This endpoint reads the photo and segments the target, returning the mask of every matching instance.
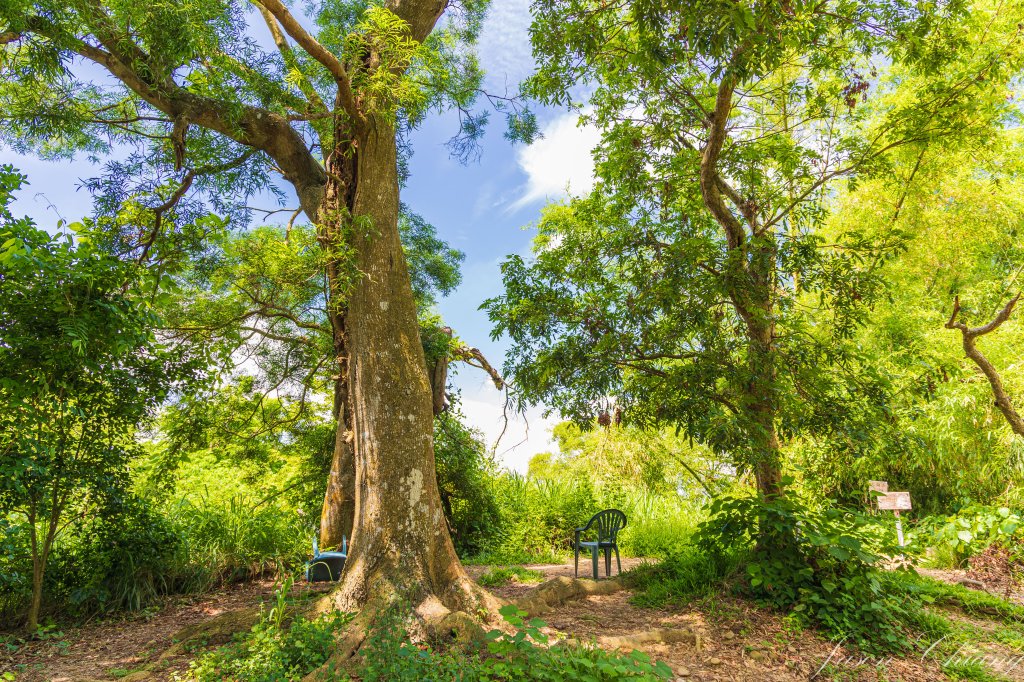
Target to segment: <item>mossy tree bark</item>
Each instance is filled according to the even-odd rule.
[[[381,604],[400,598],[417,605],[434,596],[449,610],[464,610],[478,605],[484,594],[472,583],[457,557],[445,523],[435,475],[432,394],[419,335],[415,304],[398,230],[398,184],[395,130],[385,119],[371,116],[357,138],[356,184],[352,207],[353,221],[349,236],[360,275],[349,297],[347,315],[349,372],[353,413],[355,468],[354,522],[349,559],[335,601],[339,608],[352,610],[368,603]]]

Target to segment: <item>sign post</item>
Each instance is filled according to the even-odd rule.
[[[875,493],[888,494],[888,485],[887,481],[882,481],[868,480],[868,501],[873,514],[877,513],[877,501],[878,495]]]
[[[896,523],[898,538],[900,547],[904,546],[904,538],[900,515],[900,511],[905,510],[911,510],[912,506],[909,492],[887,492],[877,498],[876,502],[878,510],[890,510],[894,512]]]

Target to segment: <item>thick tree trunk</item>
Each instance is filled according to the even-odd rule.
[[[357,178],[350,243],[356,254],[356,266],[361,274],[350,295],[346,319],[355,439],[355,519],[348,562],[334,600],[338,608],[351,611],[369,604],[376,608],[400,599],[429,611],[477,609],[488,596],[469,579],[458,559],[445,524],[435,474],[432,400],[409,277],[397,226],[399,206],[395,131],[386,121],[372,116],[358,142]]]

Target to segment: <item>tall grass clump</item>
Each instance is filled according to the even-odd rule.
[[[166,515],[179,532],[182,544],[182,560],[203,571],[207,586],[235,582],[257,577],[278,575],[282,569],[294,568],[304,560],[308,552],[312,532],[305,520],[293,510],[235,494],[224,501],[206,495],[195,499],[184,498],[174,503]]]
[[[656,493],[647,490],[631,488],[623,484],[595,483],[585,476],[569,475],[538,478],[511,472],[501,472],[492,479],[492,488],[498,511],[496,523],[483,543],[484,551],[469,561],[500,564],[562,562],[571,554],[575,528],[583,526],[598,511],[608,508],[620,508],[627,516],[628,524],[619,537],[620,550],[628,556],[662,557],[678,549],[692,534],[701,517],[698,501],[686,498],[673,491]]]
[[[56,542],[43,588],[46,611],[83,617],[95,614],[143,609],[164,595],[202,592],[234,582],[260,577],[275,577],[298,567],[305,560],[311,532],[301,516],[289,507],[238,495],[220,501],[212,497],[184,498],[163,505],[133,495],[113,501],[96,514],[79,518]],[[0,528],[0,544],[5,550],[0,557],[0,621],[18,623],[28,604],[30,564],[26,525],[10,518]]]
[[[497,522],[478,560],[499,564],[561,562],[571,549],[573,530],[597,510],[593,487],[585,479],[533,479],[514,472],[502,472],[495,477],[492,484],[498,508]]]
[[[631,556],[665,558],[678,553],[689,541],[703,517],[703,512],[698,501],[686,498],[676,493],[654,493],[642,490],[631,490],[624,496],[619,506],[627,515],[628,525],[622,532],[619,541],[621,549]]]

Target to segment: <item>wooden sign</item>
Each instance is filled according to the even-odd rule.
[[[903,511],[912,509],[910,494],[909,492],[888,492],[876,499],[878,509],[882,510]]]
[[[873,492],[888,493],[888,485],[887,481],[879,481],[869,480],[869,492]]]

